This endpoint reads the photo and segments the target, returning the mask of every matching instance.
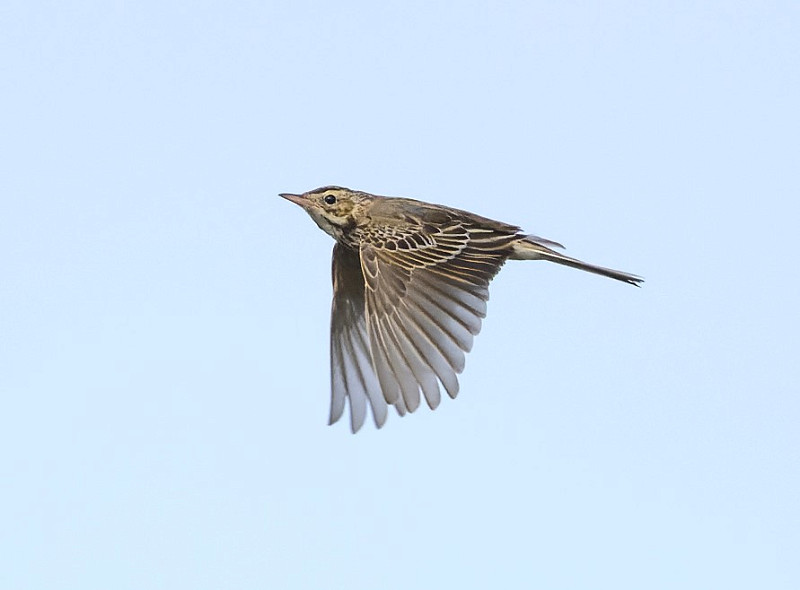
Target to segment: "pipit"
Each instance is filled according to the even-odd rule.
[[[470,350],[486,313],[489,283],[507,260],[545,260],[591,272],[638,286],[644,279],[628,273],[588,264],[555,251],[561,244],[522,232],[520,228],[461,210],[405,198],[385,197],[328,185],[302,194],[279,195],[303,207],[319,227],[335,239],[332,264],[333,296],[330,342],[331,394],[330,425],[341,419],[348,399],[353,433],[364,424],[368,404],[378,429],[385,423],[389,404],[402,416],[417,409],[421,402],[420,390],[431,410],[441,402],[439,383],[452,399],[459,391],[457,376],[465,368],[465,353]]]

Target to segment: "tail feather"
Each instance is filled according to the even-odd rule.
[[[638,287],[645,280],[636,275],[587,263],[552,250],[549,246],[557,243],[534,236],[525,236],[525,238],[514,243],[511,259],[528,260],[546,260],[574,268],[615,279]]]

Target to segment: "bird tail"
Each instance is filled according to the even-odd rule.
[[[640,286],[644,279],[636,275],[583,262],[555,251],[552,247],[564,248],[560,244],[532,235],[528,235],[514,243],[510,258],[520,260],[545,260],[618,280],[636,286]]]

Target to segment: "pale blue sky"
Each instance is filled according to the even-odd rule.
[[[800,127],[800,5],[795,2],[50,2],[6,0],[0,10],[0,394],[3,408],[0,432],[0,586],[11,589],[422,588],[797,589],[800,584],[800,403],[798,399]],[[546,263],[510,262],[494,282],[488,317],[467,362],[458,399],[352,436],[346,423],[327,427],[331,240],[300,210],[275,195],[330,184],[448,204],[519,225],[565,244],[573,256],[646,276],[643,290]]]

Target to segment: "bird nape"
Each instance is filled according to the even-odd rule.
[[[323,230],[335,239],[332,267],[333,297],[330,338],[331,390],[330,424],[340,419],[349,401],[352,432],[357,432],[364,424],[369,406],[377,428],[384,426],[390,405],[402,416],[417,409],[423,399],[432,410],[441,402],[440,385],[451,399],[456,397],[459,387],[457,375],[463,371],[466,357],[485,317],[489,283],[507,260],[546,260],[639,286],[644,280],[639,276],[582,262],[558,252],[559,243],[521,232],[520,228],[457,209],[404,198],[385,197],[328,185],[302,194],[279,195],[301,206]]]

